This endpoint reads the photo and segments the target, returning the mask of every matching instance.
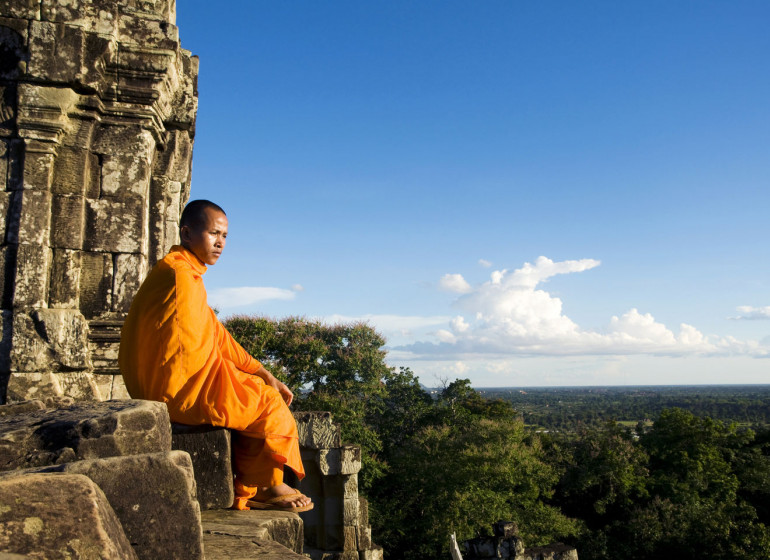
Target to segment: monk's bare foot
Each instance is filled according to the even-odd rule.
[[[276,486],[268,487],[260,487],[253,499],[261,501],[273,498],[278,498],[282,496],[287,496],[286,500],[271,502],[275,505],[282,508],[297,507],[302,507],[310,504],[312,500],[308,497],[287,485],[282,483]]]

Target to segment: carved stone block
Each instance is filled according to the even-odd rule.
[[[49,191],[51,188],[53,176],[53,166],[54,158],[53,154],[47,153],[36,153],[27,151],[24,162],[24,171],[23,180],[25,189]]]
[[[69,309],[79,309],[79,300],[81,269],[81,252],[67,249],[54,249],[51,271],[51,278],[49,294],[49,307]]]
[[[163,21],[135,16],[124,13],[120,15],[118,22],[119,41],[123,44],[133,44],[140,45],[145,48],[151,48],[175,50],[179,42],[178,28],[174,25],[169,25],[167,21]]]
[[[301,446],[311,449],[315,449],[336,448],[341,447],[341,438],[339,425],[333,423],[331,413],[325,412],[298,412],[293,414],[297,425],[299,441]]]
[[[121,523],[126,534],[140,560],[155,560],[161,558],[173,558],[199,560],[203,558],[200,510],[196,495],[196,487],[192,464],[189,455],[181,450],[161,453],[143,454],[71,462],[55,467],[44,468],[44,472],[58,472],[84,475],[96,483],[103,492]]]
[[[189,180],[192,151],[193,143],[189,132],[185,130],[171,130],[167,136],[167,142],[164,150],[158,153],[153,172],[157,176],[164,176],[171,181],[175,181],[183,184]]]
[[[150,258],[152,262],[157,262],[165,256],[173,245],[178,243],[179,237],[178,233],[181,202],[181,183],[169,180],[166,176],[153,176],[151,184],[151,207],[155,210],[151,214],[149,226],[149,242]]]
[[[111,311],[113,279],[113,272],[114,268],[112,254],[108,253],[84,252],[81,256],[81,272],[80,309],[86,318],[96,317]]]
[[[73,558],[98,558],[106,560],[133,560],[137,558],[114,512],[104,494],[94,482],[83,475],[25,474],[0,481],[0,549],[8,553],[20,553],[25,558],[45,558],[53,560],[61,560]]]
[[[49,372],[12,372],[9,377],[6,398],[8,402],[13,402],[44,398],[53,395],[62,395],[62,389],[56,374]]]
[[[50,370],[55,371],[63,367],[70,370],[85,369],[90,366],[87,344],[88,327],[84,317],[76,310],[54,309],[36,309],[29,314],[22,312],[15,312],[13,323],[11,366],[13,371],[22,372],[32,372]]]
[[[51,243],[52,247],[60,249],[71,249],[75,250],[82,249],[85,223],[85,198],[78,195],[54,195],[52,202],[52,214]]]
[[[15,191],[14,197],[21,197],[21,210],[18,233],[18,242],[23,243],[43,245],[49,242],[52,205],[52,196],[50,192],[34,190]]]
[[[342,474],[346,475],[358,473],[361,468],[361,454],[360,447],[356,446],[345,446],[335,449],[323,449],[319,450],[316,458],[320,470],[323,475],[333,475]]]
[[[86,227],[89,233],[84,242],[84,249],[91,251],[124,253],[141,252],[146,249],[147,236],[146,210],[142,198],[127,198],[122,200],[110,199],[86,200]]]
[[[4,240],[4,236],[6,229],[6,217],[8,213],[12,193],[5,191],[0,191],[0,243]]]
[[[31,317],[34,322],[35,330],[46,344],[56,366],[62,365],[68,371],[87,369],[91,366],[87,347],[88,341],[88,326],[84,317],[78,310],[70,309],[37,309],[32,312]]]
[[[41,20],[55,22],[61,22],[80,27],[101,35],[114,35],[116,31],[116,25],[118,13],[118,2],[64,2],[53,0],[44,0],[40,6]]]
[[[0,0],[0,12],[13,18],[17,18],[31,20],[37,18],[40,3],[39,0]]]
[[[57,194],[78,195],[84,195],[91,182],[92,168],[92,154],[86,149],[62,146],[54,162],[54,175],[52,187],[52,191]]]
[[[113,382],[111,399],[132,399],[125,385],[124,378],[120,375],[114,375],[113,378]]]
[[[23,185],[24,142],[16,139],[5,140],[7,148],[7,173],[6,190],[12,191],[22,189]]]
[[[2,185],[6,185],[8,176],[8,154],[7,141],[0,138],[0,182]],[[1,97],[3,92],[0,87],[0,95]],[[4,222],[2,231],[5,232]],[[3,108],[0,104],[0,112]],[[0,120],[2,120],[2,116],[0,113]]]
[[[101,164],[101,189],[100,196],[120,198],[137,196],[146,197],[149,189],[152,163],[156,145],[154,138],[150,132],[136,127],[122,128],[112,127],[105,127],[100,130],[95,148],[102,155]]]
[[[80,27],[59,22],[31,21],[30,26],[29,41],[30,59],[28,65],[28,72],[30,76],[40,80],[64,83],[92,88],[102,93],[105,83],[103,69],[106,63],[112,60],[117,49],[113,39],[90,33]]]
[[[10,470],[58,464],[72,461],[148,453],[167,452],[171,450],[171,436],[168,412],[165,404],[151,401],[130,400],[120,401],[77,403],[64,408],[29,413],[0,419],[0,470]]]
[[[112,303],[112,308],[113,312],[127,313],[129,309],[134,296],[138,290],[147,273],[147,260],[142,254],[117,254],[114,260],[115,265],[114,270],[114,283]]]
[[[15,285],[15,290],[13,304],[15,308],[40,308],[45,307],[48,300],[48,287],[49,269],[52,258],[52,253],[50,249],[44,246],[24,243],[17,245]]]
[[[172,424],[172,448],[184,451],[190,455],[194,469],[198,501],[202,509],[224,509],[232,506],[234,498],[232,478],[231,449],[231,434],[228,429],[215,427],[207,425],[199,426],[189,426],[178,424]]]
[[[98,387],[94,382],[92,374],[88,372],[13,372],[9,375],[6,398],[11,402],[40,398],[49,398],[53,397],[66,398],[75,401],[82,401],[101,400],[101,394]]]

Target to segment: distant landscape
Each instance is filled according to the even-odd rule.
[[[584,428],[598,428],[610,421],[633,428],[640,422],[648,427],[665,409],[677,407],[699,416],[736,424],[740,427],[762,428],[770,425],[770,384],[757,385],[701,385],[677,386],[520,387],[479,388],[478,393],[488,399],[501,399],[511,404],[520,414],[527,428],[538,430],[572,432]]]

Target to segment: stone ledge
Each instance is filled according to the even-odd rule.
[[[201,512],[205,554],[207,560],[212,560],[220,558],[237,558],[233,556],[211,556],[209,552],[209,544],[215,543],[218,548],[228,542],[235,543],[239,541],[252,542],[273,541],[297,554],[301,553],[304,545],[303,524],[299,516],[295,513],[253,510],[246,511],[228,510],[210,510]],[[229,549],[219,548],[218,554],[229,553]]]
[[[297,553],[276,542],[268,540],[259,540],[220,534],[204,534],[203,541],[206,556],[206,560],[307,560],[306,556]]]

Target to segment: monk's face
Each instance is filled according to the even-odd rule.
[[[228,220],[224,213],[207,207],[204,211],[203,219],[198,226],[183,226],[180,231],[182,245],[194,254],[203,262],[208,265],[215,265],[225,246],[228,228]]]

